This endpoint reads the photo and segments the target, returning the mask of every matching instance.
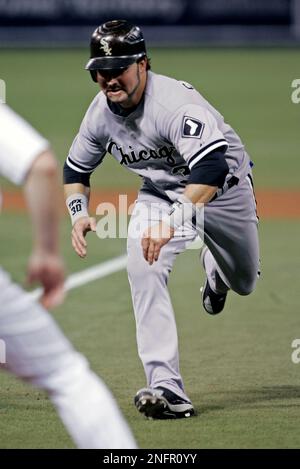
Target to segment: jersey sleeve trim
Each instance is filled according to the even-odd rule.
[[[228,144],[226,140],[224,139],[219,139],[209,144],[205,147],[200,150],[194,155],[190,158],[188,163],[190,170],[194,167],[193,166],[205,156],[218,148],[222,147],[226,147],[226,149],[228,148]]]
[[[98,165],[101,162],[102,158],[99,159],[94,165],[90,166],[86,166],[78,163],[73,160],[68,156],[66,162],[69,167],[78,172],[83,173],[91,173]]]

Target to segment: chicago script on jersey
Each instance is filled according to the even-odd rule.
[[[122,147],[117,145],[114,141],[111,141],[106,149],[110,154],[114,148],[118,151],[122,158],[120,162],[121,165],[129,165],[141,161],[145,161],[153,159],[166,159],[167,163],[172,166],[176,164],[176,161],[173,155],[175,148],[172,146],[169,147],[165,145],[155,150],[153,149],[143,149],[139,151],[134,150],[132,146],[129,146],[129,151],[125,152]]]

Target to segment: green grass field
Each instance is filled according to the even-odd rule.
[[[130,295],[125,270],[70,292],[65,304],[53,313],[56,319],[77,348],[88,357],[95,371],[103,377],[114,393],[137,438],[139,445],[145,448],[294,448],[300,446],[299,422],[300,414],[300,365],[291,363],[292,340],[299,337],[299,294],[297,284],[300,270],[294,247],[300,235],[299,222],[263,222],[260,227],[262,248],[263,274],[256,291],[248,297],[229,296],[226,310],[218,317],[209,317],[200,306],[199,287],[204,277],[197,260],[197,251],[190,250],[178,257],[171,277],[170,290],[176,311],[181,355],[181,367],[187,390],[199,414],[196,418],[186,421],[147,421],[136,411],[132,402],[135,392],[145,384],[143,371],[136,352],[135,329]],[[0,424],[1,448],[68,448],[72,445],[51,405],[42,393],[22,384],[12,377],[1,373]],[[14,273],[14,279],[22,282],[29,242],[29,226],[24,217],[3,214],[1,221],[5,227],[2,237],[6,250],[1,255],[3,266]],[[69,226],[65,221],[62,237],[68,272],[74,272],[125,252],[124,240],[100,240],[95,236],[89,236],[89,255],[85,262],[75,257],[68,241]]]
[[[127,277],[124,271],[72,291],[64,304],[53,313],[56,319],[76,347],[88,357],[94,370],[102,376],[113,392],[135,435],[141,448],[295,448],[300,446],[299,420],[300,416],[300,366],[291,362],[291,342],[300,336],[299,321],[299,249],[300,221],[262,221],[260,227],[262,266],[263,274],[255,292],[247,298],[229,294],[226,310],[219,317],[210,317],[202,310],[199,289],[204,277],[196,251],[190,250],[178,257],[170,282],[170,290],[176,313],[180,345],[181,369],[187,391],[198,412],[198,417],[185,421],[146,421],[133,407],[133,397],[138,388],[145,386],[143,370],[136,351],[135,327]],[[292,79],[300,77],[300,50],[202,50],[150,50],[153,70],[192,82],[222,113],[242,137],[255,163],[256,186],[278,188],[299,188],[299,131],[300,105],[293,105],[290,98]],[[7,80],[7,103],[27,118],[52,142],[59,159],[63,161],[85,110],[97,90],[83,69],[87,55],[86,51],[0,51],[0,78]],[[5,373],[0,373],[0,448],[69,448],[73,446],[49,401],[42,392],[33,389]],[[1,263],[18,282],[23,282],[27,256],[30,250],[30,225],[25,215],[3,213],[0,218],[1,230]],[[70,227],[67,218],[62,225],[62,244],[68,273],[72,273],[124,253],[126,240],[100,240],[95,236],[89,235],[89,256],[83,261],[77,258],[70,245]],[[94,186],[124,190],[130,187],[138,187],[139,179],[120,169],[110,157],[93,177]]]

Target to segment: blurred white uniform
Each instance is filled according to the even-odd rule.
[[[12,282],[8,274],[0,268],[0,339],[4,340],[6,347],[7,366],[10,371],[27,381],[45,390],[56,408],[69,433],[79,448],[136,448],[135,441],[112,396],[102,381],[90,370],[87,360],[80,354],[76,352],[46,310],[38,303],[33,301],[28,293]],[[16,184],[22,184],[35,158],[49,148],[49,143],[3,103],[0,107],[0,173]]]

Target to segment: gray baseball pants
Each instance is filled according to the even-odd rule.
[[[197,236],[197,229],[190,223],[185,226],[184,237],[175,235],[162,249],[158,261],[151,266],[144,260],[141,244],[141,235],[148,226],[158,223],[162,213],[168,212],[170,204],[166,201],[150,194],[140,193],[131,218],[128,231],[128,273],[136,322],[138,352],[144,367],[148,386],[153,387],[164,386],[183,398],[188,399],[185,393],[183,382],[179,369],[178,342],[176,324],[167,285],[169,277],[176,255],[184,251]],[[204,213],[204,241],[209,250],[205,256],[205,269],[211,288],[220,294],[230,289],[241,295],[249,295],[255,287],[259,269],[259,248],[255,199],[248,175],[223,195],[205,206]]]

